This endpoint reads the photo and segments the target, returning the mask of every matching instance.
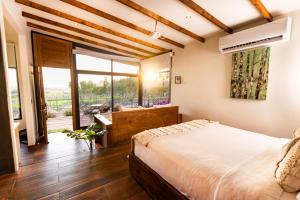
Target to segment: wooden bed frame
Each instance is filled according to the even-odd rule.
[[[152,199],[162,200],[166,200],[170,199],[175,200],[187,200],[188,198],[181,193],[169,183],[162,178],[159,174],[152,169],[136,156],[135,156],[133,152],[129,155],[129,166],[130,172],[132,176],[137,182],[137,183],[143,187],[145,191],[149,194]]]

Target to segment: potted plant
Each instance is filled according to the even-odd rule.
[[[66,134],[68,137],[73,138],[77,140],[84,140],[88,146],[90,150],[91,151],[92,151],[94,147],[93,146],[95,139],[103,135],[105,131],[103,131],[101,125],[94,123],[93,123],[84,130],[81,130],[83,129],[73,131],[68,129],[65,129],[61,132],[66,133]]]

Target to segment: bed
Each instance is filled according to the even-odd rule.
[[[227,126],[214,122],[203,120],[196,120],[189,122],[156,129],[147,130],[132,137],[132,149],[129,160],[129,166],[132,175],[136,180],[148,193],[154,199],[226,199],[266,199],[287,200],[296,198],[297,193],[289,193],[284,191],[278,184],[274,176],[275,165],[283,145],[289,142],[289,139],[276,138]]]

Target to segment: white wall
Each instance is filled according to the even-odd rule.
[[[295,128],[300,127],[300,10],[291,14],[293,21],[291,41],[271,47],[267,101],[230,99],[231,55],[221,55],[218,51],[218,35],[208,39],[204,44],[198,42],[194,42],[187,45],[184,50],[177,51],[173,61],[172,102],[179,105],[185,121],[200,118],[205,118],[219,121],[224,124],[252,131],[280,137],[291,137],[292,133]],[[180,85],[174,85],[174,76],[181,75],[183,83]]]
[[[8,104],[10,115],[9,114],[10,126],[11,130],[12,146],[14,161],[15,171],[19,170],[18,161],[17,146],[15,136],[13,119],[13,115],[11,99],[9,88],[8,86],[7,89],[7,94]],[[3,8],[1,4],[0,5],[0,23],[1,41],[2,45],[0,48],[2,48],[3,52],[3,60],[5,69],[6,85],[9,85],[7,69],[8,69],[8,65],[6,45],[6,41],[5,32]]]
[[[23,83],[21,73],[20,74],[21,69],[19,69],[20,58],[18,49],[19,49],[18,39],[18,35],[14,29],[11,26],[7,20],[4,20],[5,30],[6,40],[6,42],[15,44],[16,56],[16,61],[15,66],[16,64],[18,74],[18,78],[20,94],[20,98],[21,108],[22,118],[19,120],[14,120],[20,123],[19,128],[21,130],[26,128],[26,119],[25,110],[23,105],[25,104],[23,96],[24,96],[23,89]],[[11,57],[15,57],[15,55],[11,55]],[[9,52],[8,50],[7,52]]]
[[[21,92],[22,106],[23,115],[26,122],[22,127],[27,129],[28,142],[28,146],[35,145],[36,139],[36,127],[35,120],[34,107],[33,103],[34,101],[33,97],[32,82],[30,74],[32,63],[31,39],[30,34],[30,29],[27,28],[25,21],[21,13],[22,12],[21,8],[15,1],[9,0],[0,0],[3,12],[3,16],[1,16],[1,21],[4,22],[4,17],[16,34],[15,40],[17,40],[17,48],[18,70],[19,77],[21,81],[20,88]]]

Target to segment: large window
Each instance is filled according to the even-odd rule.
[[[17,70],[17,65],[16,54],[15,45],[12,43],[7,43],[7,49],[8,69],[8,75],[10,88],[11,94],[12,103],[13,111],[13,116],[15,120],[19,120],[22,118],[21,115],[21,107],[19,89],[18,79]]]
[[[107,72],[111,72],[111,62],[110,60],[98,58],[90,56],[80,54],[76,54],[76,66],[77,70],[97,71]]]
[[[121,62],[113,61],[113,72],[120,73],[134,74],[138,74],[139,72],[139,67],[138,67],[135,65],[130,64],[123,62],[123,63]]]
[[[160,105],[167,104],[169,103],[170,95],[170,71],[166,70],[162,70],[164,71],[153,72],[145,75],[144,85],[143,92],[143,106],[147,107],[151,107],[154,105]]]
[[[101,112],[111,111],[119,105],[130,107],[138,106],[139,76],[139,66],[137,63],[118,61],[93,57],[91,56],[76,54],[76,68],[79,100],[80,122],[80,127],[88,126],[93,120],[93,116],[98,113]]]
[[[17,120],[21,119],[21,107],[19,91],[17,73],[17,69],[15,68],[9,68],[8,70],[8,74],[10,83],[10,87],[12,103],[13,111],[13,116],[15,120]]]

